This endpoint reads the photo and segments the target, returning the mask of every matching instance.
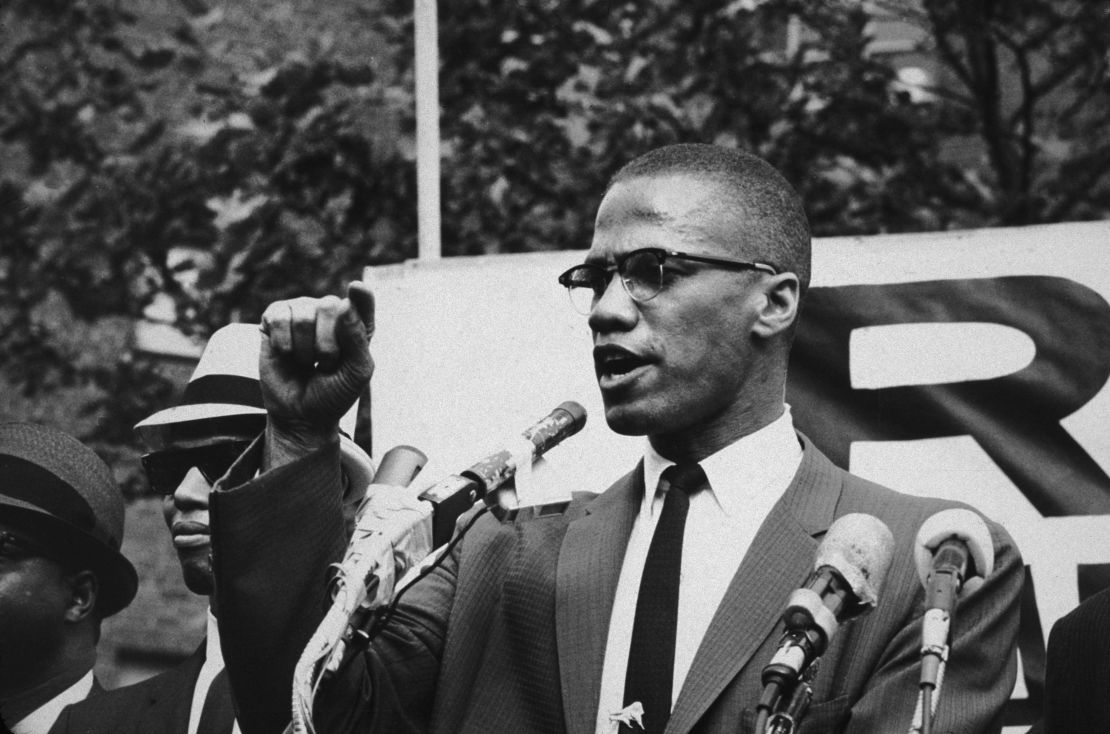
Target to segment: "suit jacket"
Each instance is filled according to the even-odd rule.
[[[179,665],[161,674],[135,684],[101,693],[65,708],[49,734],[186,734],[194,688],[204,661],[204,643],[199,649]]]
[[[426,732],[543,732],[592,734],[610,614],[627,541],[643,490],[639,467],[599,496],[578,495],[564,514],[537,518],[526,512],[505,524],[488,515],[480,518],[437,571],[408,589],[392,621],[342,677],[335,678],[315,699],[319,731]],[[667,734],[751,732],[762,670],[777,646],[785,600],[812,572],[815,548],[834,518],[861,511],[882,519],[893,531],[896,552],[876,610],[840,629],[820,663],[813,702],[799,732],[880,732],[909,730],[916,702],[923,595],[911,549],[920,523],[952,502],[905,496],[853,476],[836,467],[803,437],[804,457],[795,478],[758,531],[701,644],[667,726]],[[267,473],[237,489],[217,488],[213,498],[213,542],[225,656],[244,734],[279,732],[289,717],[287,706],[292,665],[322,614],[323,567],[341,555],[344,543],[328,539],[339,523],[334,449]],[[997,567],[981,587],[961,599],[953,631],[953,641],[934,731],[963,733],[999,730],[999,711],[1011,692],[1016,675],[1015,641],[1024,564],[1004,528],[991,523]],[[261,655],[277,639],[290,642],[286,658]],[[281,603],[292,586],[310,595],[294,608]]]
[[[13,720],[12,726],[18,726],[25,731],[31,724],[26,723],[26,718],[43,706],[54,703],[70,687],[66,685],[63,690],[52,697],[47,701],[36,706],[35,710],[26,714],[18,721]],[[14,716],[7,705],[12,701],[1,701],[0,707],[0,734],[12,734],[7,723],[7,719]],[[89,689],[85,698],[98,696],[106,691],[94,675]],[[42,728],[46,723],[40,721],[35,724],[35,731],[48,731]],[[78,679],[83,678],[86,672],[76,671]]]
[[[1050,633],[1047,649],[1043,730],[1045,734],[1104,734],[1110,731],[1110,618],[1110,588],[1093,595],[1055,623]]]

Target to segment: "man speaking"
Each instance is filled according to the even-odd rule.
[[[576,497],[563,513],[480,517],[434,572],[412,585],[366,651],[318,693],[314,722],[318,731],[430,732],[749,732],[763,688],[761,672],[777,651],[785,602],[813,570],[815,550],[836,519],[855,512],[869,514],[891,528],[896,544],[875,611],[840,630],[821,658],[802,732],[908,731],[915,716],[924,605],[913,556],[913,538],[924,520],[953,502],[904,496],[843,472],[794,428],[784,397],[789,352],[810,275],[810,235],[799,197],[776,171],[757,157],[717,146],[677,145],[654,150],[616,173],[597,211],[594,238],[584,262],[559,276],[592,331],[594,367],[608,425],[618,433],[645,436],[642,461],[601,495]],[[372,297],[364,285],[352,284],[347,298],[297,299],[272,304],[263,317],[262,379],[268,416],[263,473],[228,477],[213,494],[216,576],[224,611],[219,621],[244,733],[281,730],[294,662],[323,611],[324,569],[344,553],[338,502],[336,421],[371,377],[367,338],[374,326]],[[990,523],[994,571],[960,599],[935,731],[996,732],[1017,671],[1014,650],[1023,562],[1004,528]],[[294,593],[274,594],[273,584],[241,582],[278,576]]]

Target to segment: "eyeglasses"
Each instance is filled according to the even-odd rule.
[[[664,266],[668,259],[684,260],[709,264],[730,269],[759,271],[774,275],[778,272],[773,266],[763,263],[697,255],[658,248],[641,248],[616,257],[614,265],[587,263],[572,267],[559,276],[558,282],[567,288],[572,305],[580,314],[589,315],[599,299],[603,296],[614,272],[618,273],[625,291],[634,301],[641,303],[651,300],[662,291],[667,281],[668,272]]]
[[[142,456],[141,460],[150,485],[153,492],[163,495],[172,495],[188,473],[191,468],[196,467],[209,484],[213,484],[221,478],[249,445],[251,441],[228,441],[210,445],[184,449],[175,449],[152,452]]]
[[[44,545],[16,535],[8,531],[0,531],[0,558],[15,561],[36,557],[51,559],[55,558],[56,554],[52,552]]]

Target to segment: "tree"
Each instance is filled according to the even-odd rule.
[[[982,147],[984,181],[961,197],[954,197],[950,204],[965,210],[967,216],[983,224],[1014,225],[1105,217],[1110,209],[1110,145],[1103,132],[1110,117],[1110,4],[1103,2],[974,1],[958,3],[926,0],[923,13],[912,18],[930,29],[933,48],[948,77],[937,112],[949,135],[975,136]]]
[[[924,0],[920,3],[781,0],[658,0],[648,3],[460,0],[440,5],[444,253],[457,255],[587,247],[603,184],[621,163],[659,144],[689,140],[743,146],[769,159],[801,190],[817,235],[869,234],[1099,218],[1110,212],[1110,150],[1103,133],[1107,115],[1108,2]],[[122,348],[94,363],[73,340],[73,323],[131,322],[157,298],[171,298],[178,327],[201,338],[229,320],[254,320],[270,300],[306,292],[335,292],[366,265],[398,261],[416,254],[411,3],[345,3],[215,8],[194,0],[182,6],[106,0],[24,0],[0,5],[0,80],[8,92],[0,101],[0,370],[30,400],[76,389],[87,423],[79,432],[111,456],[124,457],[133,490],[140,487],[128,426],[168,401],[174,389],[152,363]],[[917,89],[899,77],[899,59],[876,51],[875,30],[885,17],[913,29],[934,78]]]

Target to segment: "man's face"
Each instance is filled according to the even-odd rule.
[[[166,446],[163,456],[189,457],[196,454],[198,465],[191,465],[188,459],[177,459],[183,475],[171,494],[163,495],[163,514],[182,568],[185,584],[193,593],[210,596],[214,591],[214,581],[212,572],[209,515],[209,498],[213,484],[226,470],[251,437],[236,435],[216,435],[208,438],[173,442]]]
[[[66,624],[65,615],[72,596],[67,574],[62,565],[31,550],[38,540],[0,518],[0,533],[9,533],[16,539],[11,544],[0,540],[0,692],[22,690],[44,679],[63,647]]]
[[[766,295],[757,286],[763,274],[731,271],[699,263],[668,259],[663,290],[651,300],[637,303],[628,296],[616,274],[588,317],[594,340],[595,370],[610,428],[625,435],[683,436],[704,431],[729,433],[743,423],[751,409],[747,395],[757,378],[753,374],[752,327]],[[633,178],[612,186],[600,205],[587,262],[612,264],[616,255],[650,247],[725,258],[758,259],[758,253],[744,250],[743,220],[712,205],[714,187],[687,175]]]

